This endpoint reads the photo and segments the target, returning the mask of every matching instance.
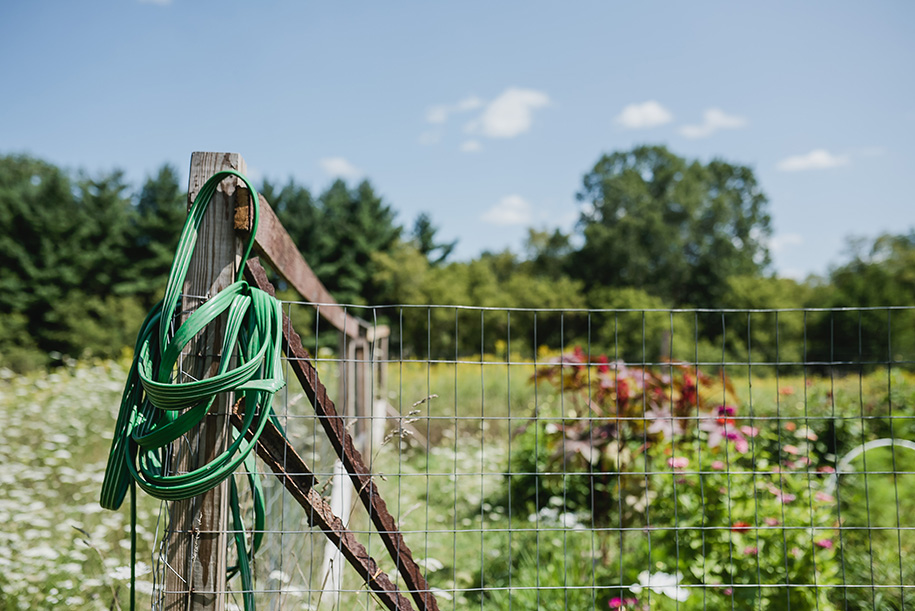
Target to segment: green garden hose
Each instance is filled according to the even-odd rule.
[[[264,520],[264,503],[251,452],[268,419],[272,418],[271,402],[274,393],[285,385],[281,364],[282,318],[280,305],[272,296],[242,281],[242,272],[256,234],[259,210],[257,193],[246,177],[236,171],[221,171],[212,176],[203,186],[193,204],[182,231],[163,300],[154,306],[141,326],[120,407],[99,503],[106,509],[118,510],[127,493],[131,492],[131,609],[135,609],[136,522],[135,485],[157,499],[173,501],[195,497],[230,479],[230,502],[238,564],[229,570],[230,576],[237,572],[241,575],[245,609],[254,609],[251,558],[261,543]],[[220,181],[233,175],[245,182],[254,203],[253,225],[236,282],[205,302],[172,333],[171,330],[201,222]],[[226,450],[206,464],[190,472],[178,475],[165,474],[172,443],[204,420],[218,394],[228,392],[243,393],[245,404],[244,429],[253,431],[249,439],[237,431]],[[208,325],[226,312],[227,316],[217,372],[209,378],[187,382],[177,382],[177,361],[184,347]],[[247,547],[236,485],[232,473],[244,461],[254,502],[255,530],[250,551]],[[230,369],[233,354],[239,364]]]

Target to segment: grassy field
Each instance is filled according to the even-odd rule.
[[[685,526],[687,502],[697,502],[696,516],[704,511],[695,491],[716,481],[735,500],[743,477],[734,470],[718,474],[690,455],[698,471],[677,477],[658,448],[662,466],[641,498],[624,499],[622,476],[617,491],[583,503],[576,482],[594,475],[569,458],[568,473],[549,475],[538,454],[535,474],[518,468],[519,460],[541,451],[546,462],[557,434],[550,426],[591,416],[587,404],[547,383],[533,384],[534,366],[479,359],[475,362],[433,364],[412,362],[390,363],[387,398],[408,420],[431,443],[428,453],[410,436],[390,438],[374,450],[376,481],[445,609],[606,608],[613,598],[638,598],[634,608],[730,608],[741,586],[693,587],[688,602],[675,602],[676,590],[645,589],[636,597],[629,588],[645,569],[673,574],[701,556],[705,576],[712,570],[712,542],[703,537],[701,550],[684,531],[657,529],[671,510]],[[0,371],[0,524],[0,609],[62,608],[108,609],[126,605],[129,570],[128,513],[103,511],[97,501],[125,369],[123,363],[86,363],[23,376]],[[915,551],[914,522],[910,508],[915,505],[915,454],[887,448],[870,451],[852,463],[858,474],[840,477],[836,502],[823,511],[832,517],[817,528],[843,527],[824,550],[816,549],[819,531],[804,530],[798,558],[820,563],[811,574],[822,580],[809,608],[896,609],[913,597],[898,584],[915,584],[915,571],[903,560]],[[730,390],[718,382],[703,391],[736,404],[745,422],[777,437],[778,446],[800,445],[797,431],[816,431],[819,440],[805,451],[823,464],[868,439],[892,436],[914,440],[915,378],[899,371],[827,376],[734,370],[729,376]],[[268,483],[269,533],[256,569],[263,608],[309,609],[318,606],[324,544],[320,535],[308,534],[303,513],[276,487]],[[162,523],[160,503],[141,495],[139,508],[140,592],[151,592],[156,542]],[[325,491],[333,460],[308,417],[287,422],[291,439],[319,474]],[[815,492],[823,492],[827,479],[798,467],[795,480],[808,489],[795,523],[813,525]],[[381,608],[348,572],[341,608]],[[309,416],[310,408],[292,383],[279,399],[292,413]],[[751,533],[724,528],[726,550],[752,547]],[[626,524],[613,522],[630,506],[656,515],[653,528],[633,518]],[[376,536],[359,535],[385,569],[397,574]],[[759,560],[748,564],[753,581],[767,581],[766,564]],[[358,532],[369,530],[363,512],[353,512],[351,527]],[[537,487],[534,502],[518,493],[517,484]],[[322,368],[328,388],[335,389],[334,373],[329,363]],[[748,608],[778,608],[761,595]],[[760,508],[752,528],[765,536]],[[789,558],[788,544],[777,557]],[[648,462],[635,463],[648,474]],[[792,599],[792,610],[805,605]]]

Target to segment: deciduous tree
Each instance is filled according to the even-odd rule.
[[[771,232],[766,199],[751,168],[716,160],[705,164],[684,159],[659,146],[641,146],[632,150],[603,156],[585,177],[577,199],[585,204],[579,224],[584,239],[582,247],[573,255],[572,273],[591,285],[639,287],[675,305],[716,306],[726,290],[726,279],[732,276],[757,274],[766,269],[769,259],[766,241]]]

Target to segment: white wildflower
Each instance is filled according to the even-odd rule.
[[[643,588],[650,588],[653,592],[664,595],[675,600],[682,602],[686,600],[689,596],[689,591],[679,585],[683,575],[680,571],[675,575],[662,572],[658,572],[653,574],[646,570],[639,573],[639,582],[631,586],[630,590],[637,595],[642,592]]]

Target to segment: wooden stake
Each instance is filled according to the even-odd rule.
[[[169,611],[206,609],[220,611],[225,610],[228,497],[227,481],[208,493],[185,501],[173,502],[170,507],[165,584],[165,608]],[[224,180],[211,201],[199,230],[197,243],[185,283],[182,303],[183,319],[203,302],[202,297],[210,297],[234,282],[242,253],[240,241],[236,239],[234,225],[236,180]],[[173,472],[186,472],[201,466],[225,450],[229,441],[229,413],[233,398],[228,394],[218,396],[204,423],[176,443],[172,455]],[[212,323],[183,352],[180,368],[184,375],[199,379],[213,375],[216,371],[225,321],[223,316]],[[191,157],[188,197],[189,207],[205,182],[217,171],[228,169],[246,173],[246,164],[238,153],[195,153]]]

